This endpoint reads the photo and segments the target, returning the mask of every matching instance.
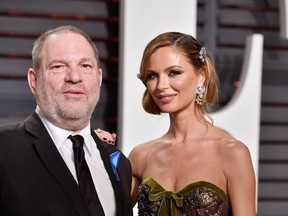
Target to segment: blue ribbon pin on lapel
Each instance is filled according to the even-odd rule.
[[[118,165],[119,167],[120,155],[120,151],[117,151],[111,154],[110,155],[110,162],[117,181],[120,181],[120,177],[117,171]]]

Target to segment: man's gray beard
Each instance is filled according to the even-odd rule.
[[[53,101],[53,103],[56,103],[56,107],[48,103],[49,99],[48,101],[47,94],[43,92],[46,91],[43,85],[38,85],[37,87],[36,85],[35,97],[38,105],[41,109],[46,118],[52,123],[62,128],[69,130],[73,130],[81,128],[84,124],[86,126],[89,122],[96,106],[99,101],[100,95],[100,89],[98,89],[98,91],[95,96],[95,102],[91,105],[89,105],[89,101],[85,106],[85,110],[83,106],[81,110],[81,112],[73,113],[69,112],[69,104],[67,103],[59,103],[59,101]],[[56,96],[52,98],[57,98]],[[49,108],[53,108],[52,110]],[[74,102],[77,103],[77,101]],[[73,123],[73,125],[70,124]]]

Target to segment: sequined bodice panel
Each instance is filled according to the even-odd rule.
[[[219,188],[215,185],[211,183],[203,181],[190,184],[181,190],[177,192],[173,192],[167,191],[159,184],[152,178],[147,178],[139,185],[137,198],[138,200],[138,215],[141,216],[228,216],[232,215],[230,211],[229,205],[229,201],[227,195]]]

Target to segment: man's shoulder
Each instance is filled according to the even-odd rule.
[[[14,133],[21,130],[23,128],[24,124],[23,122],[19,122],[15,123],[8,123],[0,125],[0,134],[10,133]]]
[[[34,128],[35,126],[39,127],[39,123],[41,123],[41,121],[37,114],[34,112],[33,112],[23,120],[22,121],[6,123],[4,124],[0,124],[0,132],[11,132],[23,129],[25,126],[26,125],[32,125]]]
[[[122,154],[126,159],[126,157],[120,149],[116,146],[110,144],[104,143],[106,142],[101,142],[104,147],[109,153],[110,154],[112,154],[116,152],[120,152],[120,154]]]
[[[10,151],[10,149],[14,149],[18,142],[19,145],[19,141],[24,142],[25,137],[24,132],[24,126],[23,122],[21,123],[12,123],[0,125],[0,151],[2,152],[7,150]]]

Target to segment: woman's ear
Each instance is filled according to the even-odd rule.
[[[28,70],[27,77],[28,83],[31,91],[34,96],[35,93],[35,88],[37,80],[37,76],[35,70],[33,68],[29,68]]]
[[[198,76],[198,86],[200,86],[204,84],[206,79],[204,75],[205,74],[200,73]]]

